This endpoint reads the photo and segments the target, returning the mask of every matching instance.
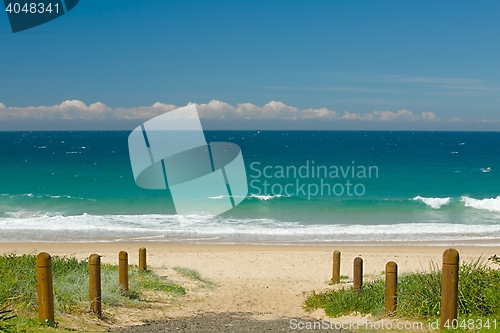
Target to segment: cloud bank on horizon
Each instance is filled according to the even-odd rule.
[[[419,113],[404,109],[395,111],[385,110],[379,110],[363,114],[346,111],[340,112],[324,108],[312,108],[302,109],[274,100],[262,106],[249,103],[242,103],[234,105],[218,100],[212,100],[206,104],[188,103],[196,105],[201,119],[216,125],[213,129],[258,129],[258,127],[232,127],[232,124],[266,124],[265,129],[315,129],[311,124],[321,124],[320,129],[349,129],[348,124],[355,124],[352,128],[357,129],[356,124],[361,125],[359,129],[404,129],[405,124],[419,124],[419,129],[437,129],[462,124],[461,130],[467,130],[470,124],[472,130],[478,129],[478,124],[494,125],[499,124],[497,120],[480,119],[464,120],[459,118],[441,119],[434,112],[426,111]],[[150,106],[126,107],[112,108],[101,102],[92,103],[88,105],[80,100],[67,100],[59,104],[50,106],[36,106],[20,107],[10,106],[0,103],[0,121],[6,129],[23,130],[23,126],[18,124],[30,123],[29,130],[45,130],[44,124],[55,123],[62,124],[67,123],[80,124],[70,129],[117,129],[112,126],[94,127],[85,125],[95,123],[139,123],[183,106],[157,102]],[[17,127],[9,129],[7,123],[18,123]],[[119,127],[125,130],[131,126]]]
[[[424,112],[417,114],[406,109],[395,111],[375,111],[371,113],[361,114],[345,111],[341,113],[325,108],[312,109],[314,108],[302,109],[276,101],[271,101],[261,107],[251,103],[242,103],[235,106],[218,100],[213,100],[206,104],[188,103],[196,105],[201,118],[208,119],[229,120],[234,119],[263,120],[267,119],[280,120],[340,120],[363,121],[437,121],[441,120],[432,112]],[[66,100],[60,104],[49,106],[9,107],[0,102],[0,121],[14,120],[95,120],[114,119],[121,120],[148,119],[183,106],[157,102],[150,106],[144,106],[128,108],[112,108],[100,102],[88,105],[79,100]],[[460,121],[457,117],[451,121]]]

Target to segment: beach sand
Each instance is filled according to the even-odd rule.
[[[138,248],[145,246],[148,252],[148,266],[176,281],[183,277],[171,268],[178,266],[196,270],[202,277],[215,283],[216,288],[200,288],[193,284],[187,285],[188,293],[186,298],[162,310],[136,314],[116,319],[120,324],[129,325],[171,317],[184,317],[207,312],[222,313],[249,313],[258,318],[267,318],[298,317],[316,319],[324,318],[324,312],[318,311],[307,313],[301,308],[307,294],[313,291],[322,291],[335,287],[327,285],[331,277],[332,251],[339,250],[342,254],[341,275],[345,275],[352,279],[352,262],[357,255],[364,259],[364,273],[366,282],[382,276],[387,261],[393,260],[398,263],[400,273],[429,270],[431,262],[441,264],[442,253],[448,247],[417,246],[281,246],[237,245],[146,243],[0,243],[0,253],[34,253],[45,251],[53,255],[68,255],[83,259],[94,253],[102,254],[102,262],[116,264],[118,260],[118,252],[124,250],[129,253],[129,263],[138,264]],[[460,253],[462,261],[471,260],[481,256],[487,258],[494,254],[500,254],[500,247],[485,247],[455,247]]]

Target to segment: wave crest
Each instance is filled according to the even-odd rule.
[[[439,198],[429,197],[430,198],[418,196],[414,198],[411,200],[420,201],[424,203],[434,209],[439,209],[444,205],[446,205],[450,203],[451,199],[450,197],[443,198]]]
[[[483,210],[487,210],[491,212],[500,212],[500,195],[495,198],[476,199],[465,196],[464,195],[461,199],[461,200],[467,208],[468,207]]]
[[[250,198],[254,198],[263,201],[267,201],[278,198],[283,197],[290,197],[286,195],[279,195],[281,194],[273,195],[257,195],[253,194],[247,197]]]

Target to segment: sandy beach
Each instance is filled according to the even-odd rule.
[[[202,289],[188,286],[188,293],[185,299],[161,311],[141,313],[116,319],[120,324],[129,325],[172,317],[189,316],[202,313],[250,313],[253,317],[266,318],[297,317],[317,319],[325,317],[322,311],[307,313],[301,308],[306,295],[313,291],[322,291],[333,287],[327,285],[331,276],[332,254],[333,250],[340,250],[342,254],[341,274],[352,278],[352,261],[357,255],[364,259],[364,273],[366,281],[381,277],[387,261],[393,260],[398,263],[400,273],[428,270],[432,262],[440,264],[442,254],[446,247],[415,246],[349,246],[343,247],[297,246],[210,245],[149,243],[4,243],[0,244],[0,252],[21,254],[45,251],[53,255],[73,256],[82,259],[93,253],[102,254],[102,263],[117,264],[118,252],[124,250],[129,253],[129,263],[136,264],[138,260],[138,248],[145,246],[148,251],[148,265],[157,272],[172,278],[179,278],[178,273],[172,267],[185,267],[198,271],[202,277],[215,283],[217,287],[210,289]],[[500,253],[500,247],[456,247],[464,261]]]

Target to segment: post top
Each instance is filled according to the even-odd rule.
[[[49,253],[45,252],[41,252],[37,255],[36,260],[36,265],[39,266],[43,266],[50,265],[51,263],[51,257]]]
[[[340,251],[336,250],[332,253],[335,255],[339,255],[342,253]]]
[[[128,259],[128,253],[125,251],[120,251],[119,254],[119,259]]]
[[[445,250],[443,254],[443,264],[453,264],[457,265],[459,261],[459,254],[457,250],[452,248]]]
[[[354,262],[355,266],[356,264],[358,265],[363,263],[363,259],[360,257],[356,257],[354,260]]]
[[[100,260],[101,256],[97,254],[91,254],[89,257],[89,264],[94,265],[98,265],[100,264]]]
[[[397,273],[397,263],[393,261],[390,261],[386,263],[386,273]]]

